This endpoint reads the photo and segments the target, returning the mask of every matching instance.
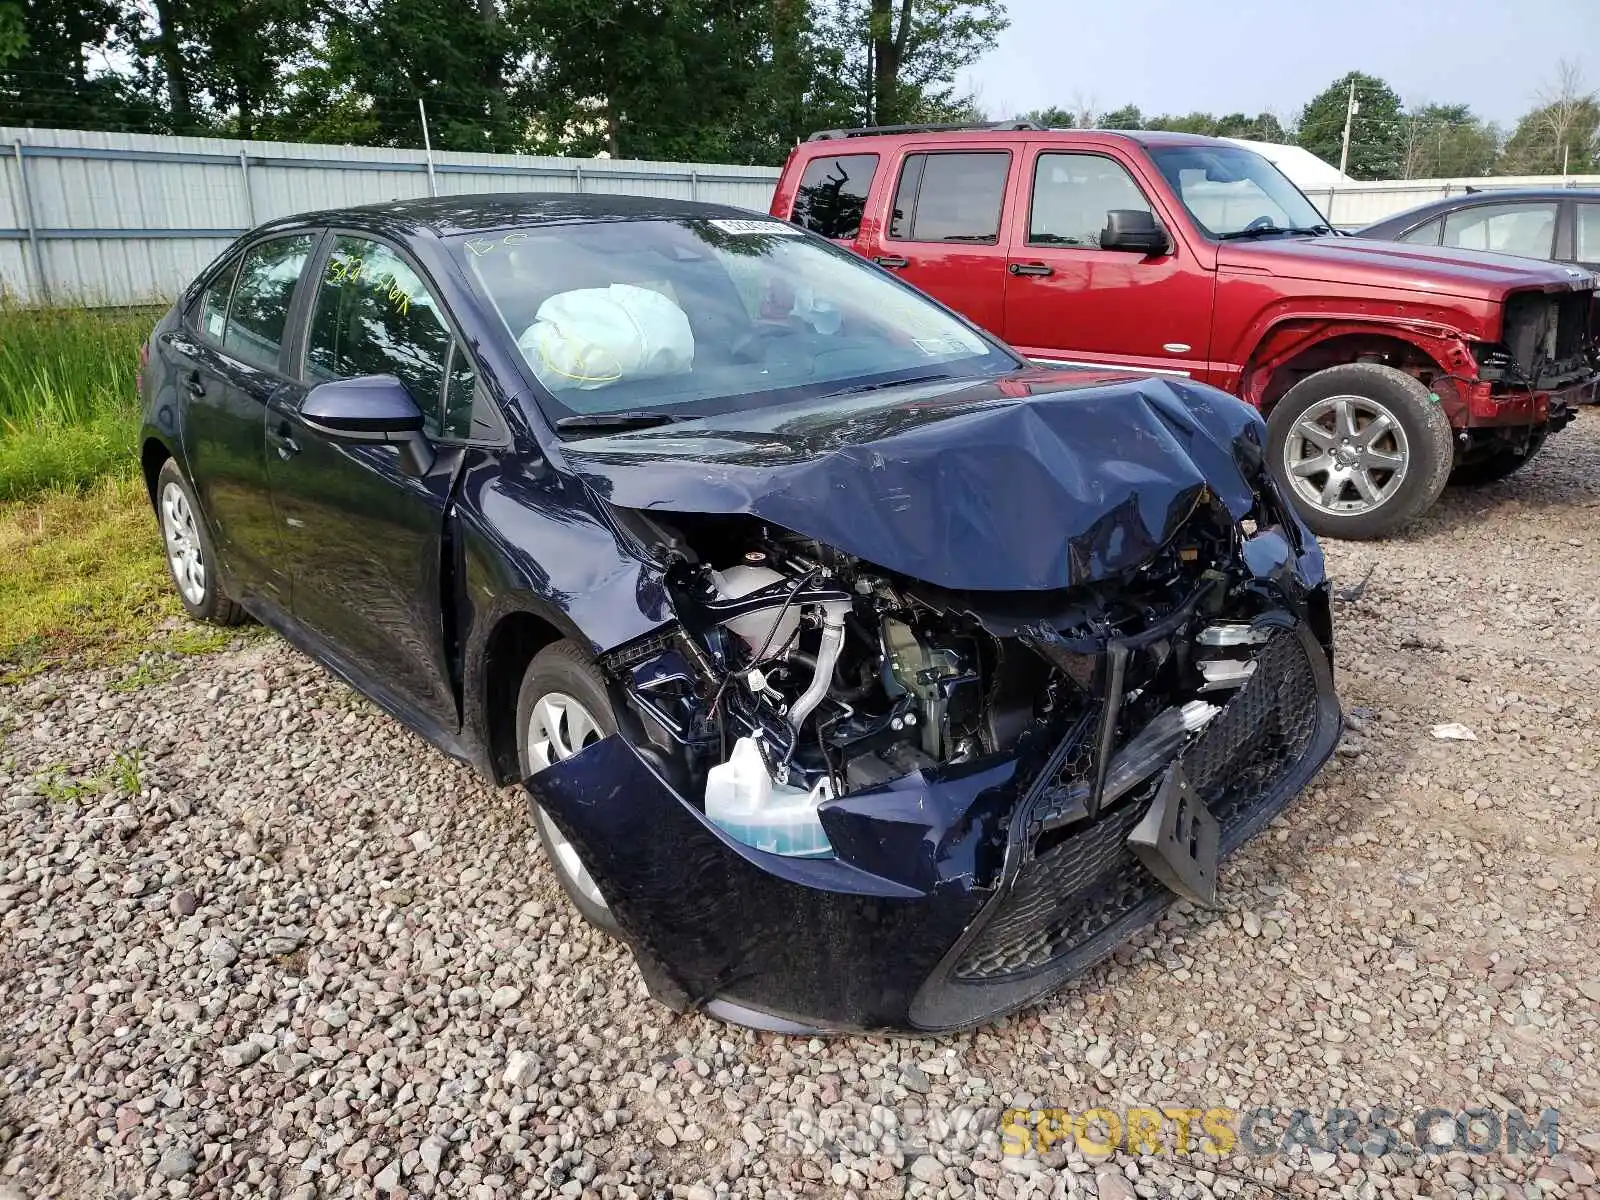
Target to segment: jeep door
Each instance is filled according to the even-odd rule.
[[[1179,226],[1158,202],[1159,192],[1139,179],[1136,163],[1101,147],[1074,149],[1055,143],[1033,143],[1025,148],[1015,219],[1008,230],[1005,260],[1008,276],[1001,336],[1019,351],[1041,361],[1120,366],[1206,378],[1215,276],[1184,241]],[[1101,248],[1100,237],[1110,210],[1150,211],[1169,233],[1169,253],[1153,255]]]
[[[1011,177],[1017,149],[1007,144],[965,145],[956,149],[937,142],[926,145],[912,143],[890,157],[890,178],[878,181],[878,194],[890,198],[885,220],[865,222],[856,246],[860,253],[999,336],[1005,317],[1007,278],[1003,232],[1014,201]]]

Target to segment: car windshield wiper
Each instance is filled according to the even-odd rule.
[[[1332,228],[1324,223],[1308,227],[1280,227],[1273,225],[1228,232],[1218,235],[1219,240],[1240,240],[1278,234],[1291,234],[1319,236],[1333,233]]]
[[[947,373],[934,373],[926,375],[851,386],[836,391],[825,393],[821,398],[825,399],[841,396],[865,393],[903,386],[908,386],[955,378],[955,376]]]
[[[683,418],[668,412],[640,410],[570,415],[556,419],[555,425],[558,430],[577,429],[627,429],[646,428],[673,423]]]

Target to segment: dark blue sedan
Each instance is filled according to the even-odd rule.
[[[639,198],[518,195],[451,198],[311,214],[254,229],[205,271],[152,333],[143,374],[142,463],[182,603],[196,618],[226,624],[255,616],[433,742],[501,784],[525,779],[550,863],[583,916],[628,941],[654,994],[670,1005],[774,1030],[951,1029],[986,1020],[1036,998],[1105,954],[1178,895],[1212,901],[1220,862],[1280,810],[1328,757],[1339,732],[1323,557],[1263,469],[1264,423],[1248,405],[1188,380],[1106,370],[1045,371],[876,267],[790,225],[740,210]]]

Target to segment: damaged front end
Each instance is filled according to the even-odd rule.
[[[631,942],[654,995],[670,1004],[773,1030],[955,1029],[991,1019],[1038,997],[1108,953],[1179,893],[1205,903],[1214,897],[1217,864],[1285,806],[1330,755],[1340,728],[1331,670],[1331,624],[1319,552],[1262,476],[1247,513],[1204,486],[1189,491],[1166,539],[1136,567],[1057,589],[983,591],[928,584],[749,514],[651,513],[678,622],[602,657],[622,732],[529,779],[529,789],[581,855]]]

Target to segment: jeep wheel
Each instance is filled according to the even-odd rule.
[[[1386,536],[1432,506],[1445,486],[1453,460],[1452,432],[1447,418],[1424,384],[1408,374],[1379,364],[1355,363],[1332,367],[1311,375],[1289,390],[1271,411],[1268,423],[1269,460],[1303,520],[1319,535],[1357,541]]]
[[[1455,467],[1448,478],[1451,486],[1477,486],[1502,480],[1520,469],[1537,456],[1542,448],[1548,431],[1542,428],[1529,433],[1526,441],[1520,449],[1504,444],[1498,445],[1481,456]]]

